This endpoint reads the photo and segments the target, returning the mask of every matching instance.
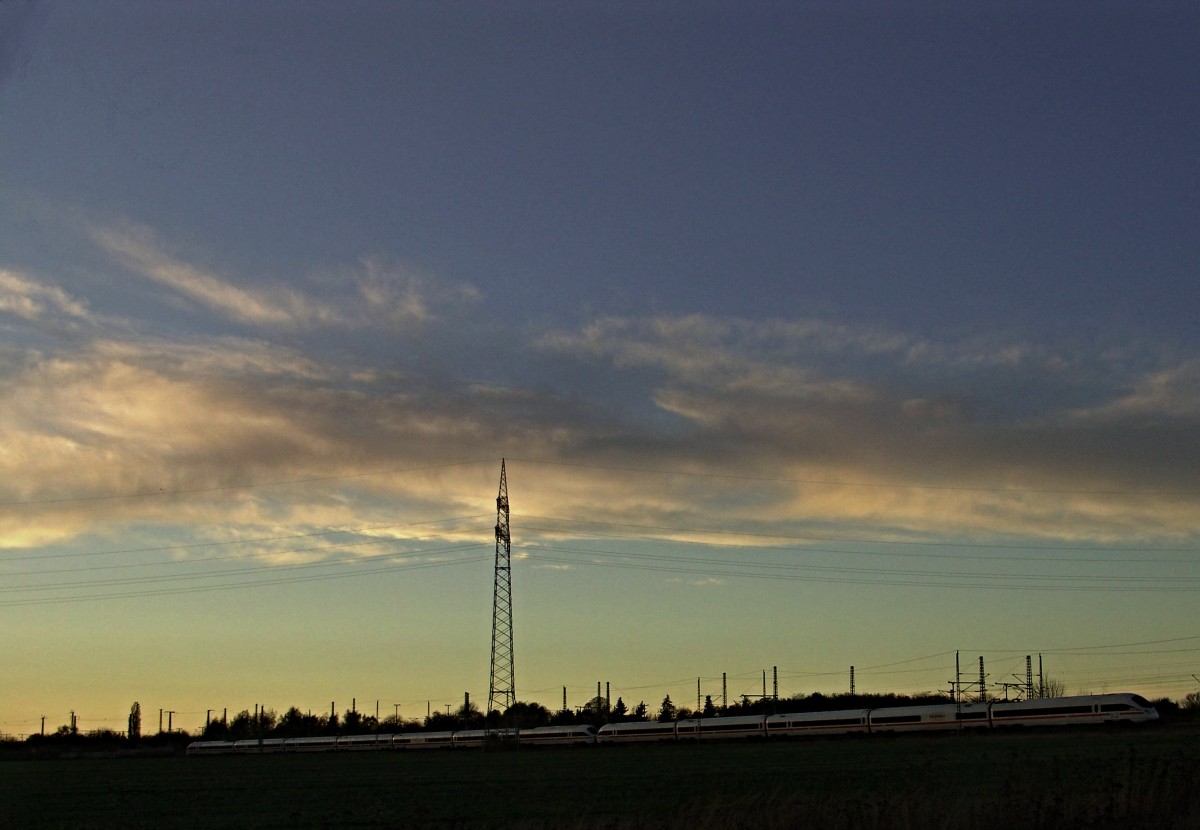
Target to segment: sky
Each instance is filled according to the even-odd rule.
[[[511,506],[513,627],[517,697],[556,708],[586,703],[601,682],[629,705],[753,695],[849,691],[906,693],[949,689],[957,658],[968,681],[984,658],[990,694],[1025,678],[1026,656],[1072,692],[1130,691],[1177,699],[1200,688],[1200,325],[1196,324],[1200,202],[1200,14],[1193,3],[792,2],[191,2],[0,2],[0,625],[4,646],[0,732],[21,736],[77,718],[81,729],[122,729],[133,701],[189,730],[220,711],[351,708],[412,717],[488,696],[497,495],[503,458]]]

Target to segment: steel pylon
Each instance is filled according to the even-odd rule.
[[[509,503],[504,459],[502,458],[497,506],[494,590],[490,680],[487,715],[496,710],[503,713],[515,703],[515,679],[513,645],[511,582],[511,538],[509,520]]]

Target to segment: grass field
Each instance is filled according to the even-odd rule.
[[[1194,729],[1154,729],[859,739],[503,751],[433,751],[250,756],[8,761],[0,764],[0,827],[89,828],[199,828],[268,827],[611,828],[957,828],[1200,828],[1200,734]]]

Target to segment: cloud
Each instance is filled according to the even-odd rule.
[[[258,325],[304,328],[321,324],[326,325],[339,322],[340,318],[336,311],[290,288],[278,287],[250,289],[239,287],[228,280],[167,253],[153,231],[142,225],[128,224],[118,227],[91,227],[90,237],[125,267],[233,320]]]
[[[869,537],[883,539],[1030,539],[1188,543],[1195,535],[1194,469],[1200,458],[1197,360],[1170,363],[1120,358],[1121,371],[1043,345],[938,342],[867,326],[691,317],[596,320],[574,332],[552,332],[531,341],[572,386],[558,390],[530,365],[509,360],[503,378],[474,371],[425,376],[369,358],[319,358],[307,342],[288,347],[254,338],[109,339],[11,359],[0,375],[0,502],[27,504],[0,512],[0,544],[19,546],[155,523],[174,525],[204,539],[264,536],[290,528],[351,527],[394,521],[399,505],[433,518],[486,513],[499,456],[507,456],[517,526],[548,538],[574,538],[582,526],[543,523],[535,531],[529,517],[587,518],[603,536],[615,525],[634,525],[629,533],[686,541],[732,541],[705,529],[740,532],[739,544],[765,545],[763,534]],[[436,288],[400,267],[374,263],[341,275],[344,285],[361,276],[376,294],[355,313],[379,321],[384,307],[416,321],[473,299],[454,286]],[[3,283],[11,296],[69,308],[71,302],[23,278]],[[289,561],[296,553],[272,551],[273,561]],[[413,304],[391,302],[412,288]],[[1024,353],[1017,363],[988,356]]]
[[[482,299],[481,293],[476,287],[463,283],[435,279],[412,268],[392,263],[381,257],[363,257],[358,268],[345,275],[345,279],[355,285],[363,303],[358,317],[360,323],[371,324],[386,328],[401,328],[432,322],[441,318],[444,309],[455,309],[463,305],[473,305]]]
[[[1176,419],[1193,420],[1200,419],[1200,360],[1191,360],[1182,364],[1154,371],[1135,380],[1133,387],[1127,394],[1092,408],[1079,410],[1071,413],[1072,418],[1089,421],[1116,422],[1131,419]]]
[[[86,304],[75,299],[58,287],[42,284],[11,270],[0,269],[0,314],[10,314],[28,321],[40,321],[48,317],[69,318],[80,321],[89,321],[91,317]]]
[[[353,266],[315,273],[304,278],[311,288],[322,288],[329,297],[322,300],[293,286],[267,286],[245,287],[245,277],[219,275],[168,252],[163,241],[149,227],[131,222],[113,226],[92,225],[88,232],[92,240],[126,268],[171,289],[177,295],[232,320],[266,329],[307,330],[326,328],[357,329],[363,327],[391,333],[409,331],[441,319],[443,314],[476,304],[482,296],[477,288],[465,283],[436,279],[411,267],[392,263],[386,257],[366,256]]]
[[[0,512],[0,547],[71,538],[90,529],[141,523],[174,523],[200,530],[243,526],[264,534],[282,526],[354,526],[393,519],[398,501],[438,503],[435,516],[478,513],[490,485],[471,484],[460,504],[452,495],[461,470],[406,476],[405,468],[440,468],[475,451],[482,458],[495,458],[493,421],[507,424],[503,432],[535,452],[543,453],[543,425],[564,408],[530,394],[513,395],[495,388],[482,391],[383,372],[364,374],[359,367],[320,363],[295,351],[254,340],[227,338],[190,344],[164,341],[96,341],[82,351],[54,355],[30,354],[0,378],[0,500],[10,507]],[[300,482],[277,488],[262,484]]]
[[[711,482],[689,482],[698,506],[723,487],[739,494],[728,498],[763,526],[807,521],[901,534],[1076,539],[1191,538],[1198,511],[1181,493],[1194,489],[1192,471],[1200,460],[1200,427],[1195,362],[1131,370],[1128,355],[1114,349],[1114,359],[989,335],[956,342],[913,337],[876,327],[808,322],[689,318],[601,319],[574,333],[555,332],[539,341],[541,348],[588,362],[601,361],[621,373],[640,372],[643,394],[660,410],[679,417],[680,425],[668,434],[636,431],[579,450],[604,455],[613,466],[711,470],[719,475]],[[764,481],[739,487],[718,477],[725,468]]]

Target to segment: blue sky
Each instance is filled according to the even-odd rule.
[[[1125,689],[1178,697],[1196,686],[1200,432],[1200,328],[1196,324],[1200,15],[1186,3],[801,3],[97,3],[0,3],[0,617],[17,680],[0,691],[0,730],[24,735],[40,717],[119,727],[133,699],[202,724],[206,709],[400,703],[407,713],[487,694],[493,511],[501,457],[507,458],[513,517],[517,687],[521,698],[582,703],[603,679],[629,702],[716,693],[727,671],[732,695],[760,691],[762,668],[781,667],[781,693],[841,690],[856,664],[860,690],[915,691],[946,687],[955,652],[988,659],[994,682],[1023,671],[1025,654],[1045,652],[1070,691]]]

